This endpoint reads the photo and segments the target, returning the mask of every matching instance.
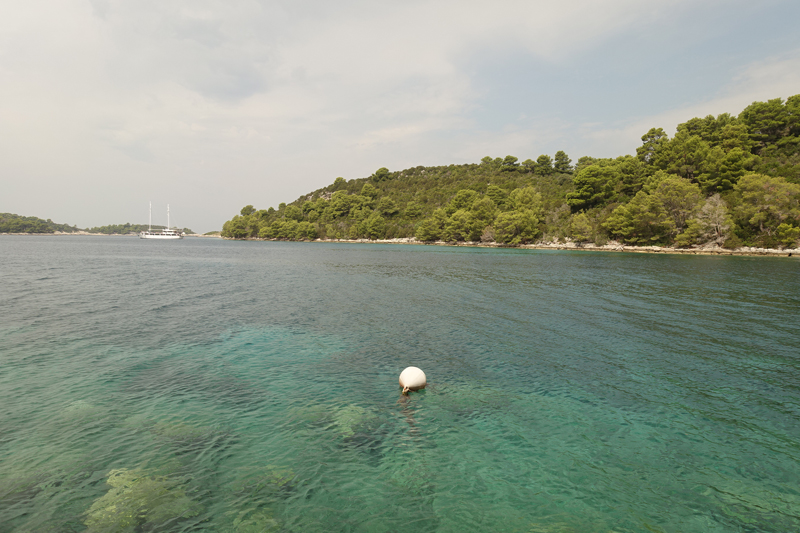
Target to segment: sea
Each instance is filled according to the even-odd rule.
[[[487,532],[800,532],[800,258],[728,257],[375,244],[256,242],[195,238],[164,242],[112,236],[0,236],[0,532]],[[428,388],[403,397],[397,376],[410,365],[426,373]]]

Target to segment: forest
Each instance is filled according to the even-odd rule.
[[[60,232],[71,233],[81,231],[78,227],[65,224],[58,224],[49,219],[45,220],[31,216],[24,216],[8,213],[0,213],[0,233],[40,233],[38,234]]]
[[[684,247],[718,245],[730,248],[753,246],[776,248],[797,246],[800,235],[800,94],[751,104],[737,116],[726,113],[691,119],[679,125],[672,138],[661,128],[650,128],[633,154],[610,158],[581,157],[574,163],[564,151],[521,161],[516,156],[484,157],[479,163],[430,167],[419,166],[398,171],[381,168],[368,177],[348,180],[338,176],[331,184],[289,203],[260,210],[249,204],[223,226],[222,237],[240,239],[310,240],[315,239],[384,239],[415,237],[420,241],[479,242],[512,245],[541,242],[604,243],[612,239],[626,244]]]
[[[0,233],[22,233],[43,234],[59,232],[72,233],[83,231],[90,233],[112,235],[116,234],[125,235],[148,230],[148,224],[134,224],[128,223],[102,226],[83,229],[65,224],[58,224],[49,219],[45,220],[36,217],[5,213],[0,213]],[[153,230],[163,230],[166,226],[151,225]],[[181,231],[187,234],[194,234],[192,230],[184,227]]]
[[[125,235],[132,233],[137,234],[142,231],[146,231],[150,228],[155,231],[166,229],[166,226],[155,225],[149,226],[146,224],[136,224],[127,223],[123,224],[108,225],[97,227],[93,227],[85,230],[90,233],[97,233],[110,235],[114,234]],[[184,228],[180,231],[187,234],[193,234],[194,232],[188,228]]]

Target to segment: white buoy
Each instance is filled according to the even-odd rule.
[[[408,367],[401,372],[399,379],[399,384],[403,389],[403,394],[406,394],[410,391],[416,391],[425,388],[427,384],[425,373],[421,369],[411,366],[413,367]]]

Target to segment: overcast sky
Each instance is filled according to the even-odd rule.
[[[173,223],[202,232],[217,230],[245,204],[267,209],[329,184],[338,176],[350,179],[368,176],[382,165],[394,171],[414,166],[477,162],[484,156],[515,155],[522,160],[565,150],[574,161],[580,156],[613,157],[634,152],[649,127],[663,127],[672,135],[677,124],[697,115],[737,113],[753,101],[800,94],[800,3],[796,0],[728,1],[555,0],[501,1],[437,0],[369,1],[107,0],[30,0],[6,3],[0,17],[0,210],[82,226],[147,222],[148,202],[153,201],[154,223],[165,223],[168,202]]]

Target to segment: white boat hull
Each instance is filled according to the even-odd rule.
[[[165,239],[170,240],[179,239],[183,239],[183,235],[177,234],[162,234],[143,232],[138,236],[142,239],[159,239],[163,240]]]

